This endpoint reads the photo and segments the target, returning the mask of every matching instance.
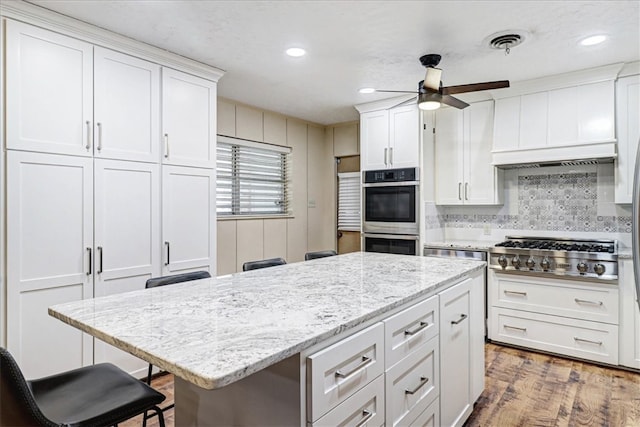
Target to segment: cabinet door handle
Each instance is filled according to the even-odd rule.
[[[462,184],[460,181],[458,184],[458,196],[459,200],[462,200],[461,189],[462,188]]]
[[[96,147],[98,151],[101,151],[102,147],[102,126],[100,122],[98,122],[96,123],[97,131],[97,147]]]
[[[87,151],[90,150],[91,146],[91,130],[90,121],[87,120],[85,123],[86,125],[86,143],[85,147]]]
[[[451,321],[451,325],[456,324],[456,325],[460,323],[468,317],[466,314],[461,314],[461,317],[456,321]]]
[[[170,263],[170,244],[167,240],[163,243],[165,244],[166,252],[166,261],[163,265],[168,266]]]
[[[103,248],[100,246],[99,246],[96,248],[98,252],[99,268],[96,269],[96,273],[100,275],[103,271]]]
[[[578,342],[583,342],[593,344],[600,346],[602,346],[603,342],[601,341],[596,341],[585,339],[580,338],[578,337],[574,337],[574,340]]]
[[[164,157],[168,159],[169,157],[169,137],[168,133],[165,133],[164,136],[165,148],[165,152]]]
[[[369,357],[365,356],[362,356],[362,361],[358,365],[348,372],[347,373],[343,373],[339,370],[338,369],[335,373],[335,377],[347,379],[370,364],[373,360]]]
[[[388,149],[389,148],[384,148],[384,164],[387,165],[388,165],[387,159]]]
[[[389,150],[389,165],[393,166],[393,147],[390,147]]]
[[[425,377],[420,377],[420,382],[414,389],[410,390],[405,389],[405,394],[413,395],[414,394],[421,388],[429,382],[429,378]]]
[[[514,291],[508,290],[504,290],[504,293],[507,294],[513,294],[517,295],[526,296],[527,294],[526,292]]]
[[[518,330],[524,332],[526,332],[526,328],[517,327],[508,325],[503,325],[503,327],[509,329]]]
[[[361,427],[374,416],[374,413],[365,409],[365,410],[362,411],[363,418],[353,427]]]
[[[469,200],[468,195],[469,186],[468,182],[466,183],[465,184],[464,194],[465,200]]]
[[[86,275],[88,276],[92,274],[92,249],[89,247],[87,247],[86,250],[88,253],[88,267]]]
[[[574,301],[579,304],[583,303],[584,304],[589,304],[601,306],[603,305],[603,302],[601,301],[592,301],[575,298]]]
[[[421,321],[419,325],[416,329],[412,330],[405,330],[404,333],[405,335],[409,335],[411,336],[416,334],[430,325],[429,324],[428,322],[423,322]]]

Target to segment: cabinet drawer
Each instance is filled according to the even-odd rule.
[[[618,326],[604,323],[586,321],[554,316],[500,308],[492,308],[491,321],[490,339],[498,341],[600,362],[618,365]]]
[[[385,330],[385,363],[387,368],[394,365],[438,333],[438,297],[434,296],[407,309],[393,316],[388,319],[384,320]]]
[[[439,394],[439,352],[438,337],[436,336],[411,353],[404,359],[386,372],[386,384],[385,388],[386,406],[386,426],[390,427],[407,424],[412,414],[421,413]]]
[[[511,278],[495,275],[491,285],[491,305],[500,307],[568,317],[583,320],[603,322],[614,324],[618,324],[619,313],[618,290],[616,285],[595,284],[591,285],[562,280],[546,281],[533,278]]]
[[[332,408],[346,399],[384,371],[384,324],[380,322],[312,355],[307,358],[307,402],[309,422],[315,421]]]
[[[437,397],[436,400],[432,403],[421,413],[414,419],[406,424],[402,424],[410,427],[440,427],[439,406],[439,400]],[[405,418],[410,419],[413,412]]]
[[[317,427],[356,426],[360,427],[369,426],[379,426],[384,424],[385,417],[384,396],[384,376],[381,375],[367,385],[316,421],[312,426]]]

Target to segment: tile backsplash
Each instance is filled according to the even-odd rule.
[[[445,231],[450,228],[483,228],[527,231],[538,230],[568,232],[588,232],[631,233],[631,208],[627,205],[614,205],[613,200],[613,169],[612,164],[578,170],[558,167],[552,168],[542,168],[533,172],[529,169],[505,171],[505,206],[438,206],[428,202],[425,211],[426,230],[441,228]]]

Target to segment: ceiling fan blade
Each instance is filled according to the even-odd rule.
[[[467,103],[459,99],[452,96],[447,95],[443,95],[440,101],[442,103],[459,109],[463,109],[469,106]]]
[[[440,92],[444,95],[448,95],[462,93],[487,90],[492,89],[506,88],[509,87],[509,80],[502,80],[500,81],[486,82],[453,86],[443,87]]]
[[[388,90],[377,90],[376,88],[375,92],[393,93],[409,93],[416,94],[420,92],[414,91],[406,91]]]
[[[423,83],[423,87],[428,90],[434,92],[438,92],[440,88],[440,85],[442,70],[437,68],[431,67],[426,67],[426,73],[425,78]]]

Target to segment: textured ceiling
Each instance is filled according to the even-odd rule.
[[[444,85],[452,85],[506,79],[516,81],[619,62],[640,60],[640,1],[276,1],[187,1],[33,0],[35,4],[225,70],[226,74],[219,82],[219,95],[259,107],[323,124],[358,119],[353,105],[387,97],[383,94],[358,94],[359,87],[373,87],[398,90],[412,90],[425,73],[417,58],[426,53],[441,53]],[[508,55],[488,47],[485,39],[493,33],[511,29],[529,32],[529,38]],[[583,48],[576,43],[585,36],[602,33],[610,36],[604,44]],[[290,46],[304,47],[308,53],[302,58],[288,58],[283,51]]]

